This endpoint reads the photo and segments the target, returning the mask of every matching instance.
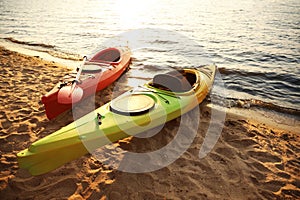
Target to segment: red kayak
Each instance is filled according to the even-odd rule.
[[[97,53],[89,59],[85,59],[83,65],[75,71],[63,77],[63,79],[50,91],[42,97],[42,102],[44,105],[46,113],[48,119],[52,119],[67,110],[71,109],[72,105],[89,96],[95,93],[95,91],[99,91],[104,89],[118,79],[125,71],[129,66],[131,59],[131,52],[129,48],[107,48]]]

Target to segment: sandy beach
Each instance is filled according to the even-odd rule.
[[[51,89],[70,69],[56,63],[45,61],[39,58],[23,55],[0,47],[1,84],[0,91],[0,199],[110,199],[114,200],[125,199],[245,199],[300,199],[300,134],[299,120],[292,125],[281,125],[259,116],[252,112],[244,117],[228,113],[221,136],[211,152],[204,159],[199,159],[198,154],[210,121],[211,111],[206,102],[200,105],[201,114],[200,123],[195,139],[187,151],[172,164],[160,170],[149,173],[134,174],[118,171],[88,155],[68,163],[53,171],[39,176],[32,176],[25,170],[19,169],[16,156],[18,152],[28,147],[33,142],[48,135],[73,121],[71,110],[51,121],[47,120],[41,100],[41,96]],[[127,139],[118,142],[119,146],[124,146],[128,149],[137,149],[151,144],[150,148],[160,147],[176,134],[176,126],[179,118],[166,124],[162,131],[151,139]],[[97,94],[97,101],[101,104],[108,102],[113,88],[109,87]]]

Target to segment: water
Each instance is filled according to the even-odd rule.
[[[289,110],[299,115],[300,103],[300,0],[281,1],[277,0],[247,0],[243,1],[233,0],[216,1],[200,0],[181,1],[177,0],[143,1],[129,0],[125,1],[119,0],[87,0],[45,1],[23,0],[17,1],[7,0],[0,2],[0,38],[9,38],[14,43],[21,43],[29,48],[39,51],[45,51],[55,56],[75,60],[111,43],[104,43],[108,41],[117,44],[126,45],[125,40],[121,40],[118,36],[122,33],[146,28],[168,30],[183,35],[185,39],[189,38],[190,43],[186,43],[186,40],[168,35],[168,31],[161,34],[144,36],[140,34],[131,39],[153,48],[144,48],[134,49],[137,45],[129,40],[127,44],[133,49],[134,60],[128,75],[136,80],[144,80],[161,70],[170,67],[190,67],[203,64],[208,61],[217,64],[228,91],[230,101],[235,101],[229,105],[254,105],[282,111]],[[245,103],[236,103],[240,101]]]

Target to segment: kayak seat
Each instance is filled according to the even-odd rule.
[[[157,88],[159,88],[165,90],[169,90],[173,92],[182,92],[184,91],[184,87],[182,81],[182,80],[175,76],[173,76],[170,74],[159,74],[155,76],[154,75],[153,82],[153,86]]]
[[[181,89],[181,81],[176,77],[169,74],[157,74],[159,75],[155,75],[153,79],[153,86],[158,88],[161,89],[166,90],[170,90],[174,92],[176,92]]]
[[[183,70],[176,70],[166,73],[169,74],[178,78],[181,82],[181,87],[182,85],[181,92],[185,92],[191,90],[195,83],[196,83],[197,79],[195,74],[194,73],[190,73]]]
[[[154,76],[153,80],[153,84],[152,84],[154,87],[175,92],[183,92],[188,91],[192,88],[191,87],[189,83],[186,79],[186,78],[181,75],[182,76],[175,76],[171,74],[159,74],[155,76]]]
[[[111,50],[109,51],[103,52],[100,54],[96,56],[91,59],[92,62],[102,62],[100,61],[109,62],[116,62],[120,61],[121,57],[121,55],[119,51],[117,50]]]

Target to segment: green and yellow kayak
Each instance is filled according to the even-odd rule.
[[[43,174],[55,169],[68,162],[78,158],[98,148],[119,140],[142,132],[163,124],[191,110],[204,100],[213,84],[216,69],[216,65],[209,65],[200,67],[196,69],[185,69],[157,75],[149,82],[125,93],[116,98],[92,112],[55,132],[31,144],[29,148],[22,151],[17,154],[19,164],[20,168],[25,168],[33,175]]]

